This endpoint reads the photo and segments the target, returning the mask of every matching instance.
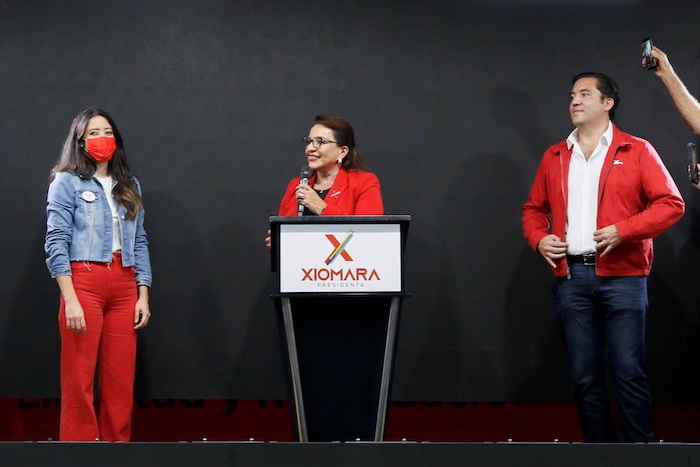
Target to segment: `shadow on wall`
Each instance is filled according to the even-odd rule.
[[[527,369],[532,363],[525,359],[521,348],[512,348],[520,336],[531,334],[530,326],[517,320],[514,329],[511,310],[524,301],[536,305],[536,301],[513,292],[529,294],[538,289],[530,281],[539,281],[530,271],[518,269],[516,284],[507,272],[515,257],[521,256],[524,248],[520,224],[521,197],[525,190],[521,172],[522,161],[502,154],[457,155],[455,165],[443,177],[443,189],[430,202],[436,209],[412,213],[412,225],[407,258],[408,286],[414,296],[406,302],[399,342],[397,373],[410,372],[411,378],[410,389],[397,387],[397,391],[413,393],[412,399],[435,400],[504,400],[511,395],[510,384],[511,367]],[[422,224],[438,223],[443,227],[433,229],[434,235],[426,242],[418,234]],[[434,381],[442,381],[449,391],[436,394]],[[552,348],[543,348],[539,340],[532,344],[544,355],[552,353]],[[414,353],[413,363],[401,355],[403,351]],[[492,307],[494,303],[502,303],[506,311]],[[413,365],[409,370],[402,368],[401,364]]]
[[[236,371],[237,386],[241,387],[240,391],[252,398],[261,395],[268,399],[282,399],[286,398],[283,359],[287,357],[287,350],[283,345],[275,317],[275,307],[270,295],[274,290],[276,283],[273,276],[270,272],[259,284],[260,289],[251,308],[245,328],[242,332],[240,351],[235,357],[234,367]]]
[[[516,160],[511,162],[515,164],[528,164],[530,170],[524,172],[529,173],[534,173],[545,150],[554,143],[545,128],[541,117],[535,112],[542,107],[531,95],[515,88],[501,86],[493,88],[490,96],[493,109],[492,115],[496,123],[495,127],[501,131],[508,130],[519,136],[519,142],[522,146],[522,152],[514,155]],[[522,180],[522,173],[514,173],[512,181],[517,183],[516,187],[526,186],[528,190],[532,183],[531,179]],[[546,119],[560,118],[558,113],[556,116],[548,115]],[[566,108],[562,108],[561,115],[566,116]],[[563,89],[565,93],[567,83],[563,83]],[[568,135],[561,135],[560,140]],[[505,165],[505,160],[500,164]],[[562,100],[564,106],[566,101]],[[527,199],[523,198],[522,203]]]
[[[504,324],[505,360],[508,387],[513,391],[508,400],[520,401],[529,400],[536,394],[538,401],[571,401],[573,396],[573,391],[566,347],[560,325],[554,307],[555,280],[549,265],[526,245],[522,249],[508,285]]]
[[[235,328],[229,334],[236,340],[229,343],[232,352],[231,363],[234,372],[235,383],[228,388],[228,393],[237,398],[247,398],[282,399],[286,397],[283,360],[286,356],[286,349],[282,349],[278,333],[274,303],[269,294],[275,292],[276,281],[271,269],[271,256],[263,242],[269,227],[268,217],[261,217],[259,213],[254,211],[246,215],[225,218],[216,230],[223,232],[237,231],[243,233],[246,244],[230,245],[230,239],[223,237],[218,238],[220,245],[214,249],[221,251],[227,248],[233,251],[234,264],[241,265],[234,269],[235,275],[229,279],[235,282],[230,285],[227,299],[232,301],[228,312],[238,314],[233,319]],[[246,222],[253,218],[257,222]],[[219,288],[226,288],[222,283]]]
[[[507,161],[514,166],[526,165],[525,171],[512,174],[512,190],[520,195],[513,210],[517,219],[513,224],[515,245],[510,262],[513,268],[506,287],[503,328],[504,356],[504,376],[509,393],[507,400],[521,401],[526,400],[567,401],[572,397],[567,355],[559,323],[554,310],[554,279],[550,266],[531,249],[525,240],[522,229],[522,207],[526,201],[536,170],[546,149],[555,142],[551,140],[543,122],[533,110],[542,108],[531,95],[514,88],[498,87],[492,94],[493,106],[498,109],[510,108],[510,112],[494,112],[499,125],[510,129],[522,138],[523,151],[518,160]],[[531,178],[524,178],[522,172],[533,174]]]
[[[27,237],[32,239],[31,255],[17,260],[10,260],[7,264],[22,264],[22,269],[12,270],[11,273],[22,278],[18,283],[18,289],[14,291],[9,309],[5,310],[7,318],[3,327],[4,335],[0,340],[0,366],[4,383],[0,383],[0,391],[4,396],[15,397],[57,397],[60,393],[60,339],[58,326],[59,288],[45,266],[46,257],[43,250],[46,228],[45,219],[40,216],[31,216],[38,219],[36,225],[26,226],[25,232]],[[5,254],[11,255],[15,253],[10,247]]]
[[[680,289],[683,293],[681,299],[684,304],[685,313],[682,317],[682,326],[678,335],[684,336],[679,340],[682,344],[683,354],[680,361],[681,369],[679,402],[686,403],[697,403],[700,399],[700,373],[697,369],[700,358],[700,321],[697,316],[700,309],[700,192],[692,188],[691,195],[685,197],[686,205],[685,217],[689,219],[690,224],[688,239],[681,249],[678,258],[675,270],[681,276],[676,279]],[[697,63],[700,59],[700,47],[698,47],[692,60]],[[695,96],[700,95],[700,86],[696,86]],[[696,145],[700,143],[696,140]]]
[[[394,380],[391,398],[401,400],[435,400],[452,399],[446,394],[436,393],[434,382],[439,381],[444,388],[446,378],[458,378],[463,371],[459,350],[460,328],[458,313],[460,306],[451,281],[455,273],[450,265],[448,252],[434,248],[436,244],[445,244],[432,238],[428,242],[422,237],[420,223],[430,221],[419,215],[412,215],[405,257],[406,287],[411,296],[403,301],[403,308],[399,329]]]
[[[212,272],[212,265],[208,263],[198,226],[187,210],[171,197],[159,192],[145,192],[146,213],[145,226],[148,234],[154,280],[150,298],[151,309],[153,316],[148,327],[144,329],[139,338],[139,353],[137,357],[136,397],[180,398],[185,397],[221,397],[215,388],[228,387],[233,376],[226,364],[230,359],[226,349],[226,335],[221,326],[222,312],[213,298],[213,292],[209,276]],[[158,362],[157,366],[148,365],[151,361]]]
[[[674,253],[670,244],[664,257],[657,256],[650,280],[651,312],[648,323],[651,369],[659,368],[661,375],[657,378],[652,378],[652,383],[658,382],[664,389],[664,393],[672,395],[671,401],[683,403],[698,403],[700,399],[700,373],[697,369],[700,358],[700,322],[697,315],[700,310],[700,194],[693,188],[691,194],[685,197],[686,205],[685,221],[690,222],[688,240],[682,245],[675,263],[666,266],[665,262],[670,262]],[[656,361],[655,352],[661,352],[665,361]],[[664,263],[664,268],[657,268],[657,261]],[[680,296],[674,297],[673,293],[681,291]],[[663,329],[663,336],[656,336]],[[658,238],[654,245],[659,245]],[[672,369],[675,374],[668,374]],[[670,386],[669,381],[676,383]]]

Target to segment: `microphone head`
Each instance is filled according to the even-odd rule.
[[[308,182],[312,174],[312,172],[308,165],[306,165],[301,168],[300,174],[300,178],[301,180],[305,180]]]

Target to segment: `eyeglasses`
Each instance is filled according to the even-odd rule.
[[[321,137],[317,137],[311,138],[306,137],[301,140],[305,149],[309,144],[313,144],[313,147],[317,149],[321,147],[324,144],[330,143],[341,144],[337,141],[327,140],[325,140]]]

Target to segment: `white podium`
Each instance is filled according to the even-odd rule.
[[[277,277],[276,291],[272,296],[276,304],[282,344],[288,357],[286,367],[290,407],[295,438],[299,441],[346,441],[350,440],[383,441],[387,408],[402,299],[407,296],[404,287],[403,256],[410,216],[406,215],[386,216],[331,216],[271,217],[272,247],[272,268]]]

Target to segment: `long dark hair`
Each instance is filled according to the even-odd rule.
[[[335,139],[341,146],[347,146],[349,150],[348,154],[343,159],[342,166],[345,170],[352,171],[368,171],[355,146],[354,135],[354,130],[348,121],[338,116],[326,114],[322,114],[315,117],[315,123],[331,129]]]
[[[98,116],[102,116],[109,122],[116,140],[117,149],[108,163],[108,174],[119,182],[114,186],[113,194],[118,203],[124,206],[127,211],[126,217],[131,220],[135,219],[142,208],[142,200],[130,171],[127,161],[122,138],[114,121],[108,113],[98,108],[88,108],[79,113],[74,119],[64,142],[60,157],[51,171],[50,182],[57,172],[70,172],[86,178],[93,178],[97,167],[96,162],[86,151],[83,139],[85,130],[91,118]]]

